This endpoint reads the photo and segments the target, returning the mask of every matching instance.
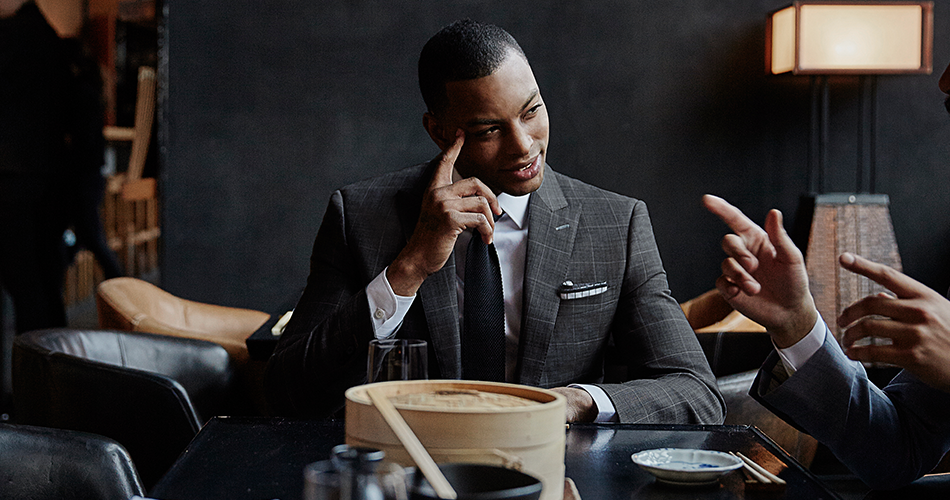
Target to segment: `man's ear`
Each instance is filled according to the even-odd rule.
[[[430,137],[442,151],[446,150],[451,143],[446,135],[446,128],[434,115],[427,111],[423,116],[423,125]],[[454,135],[453,133],[452,139],[454,139]]]

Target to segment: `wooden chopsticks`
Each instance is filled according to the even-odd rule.
[[[365,391],[373,403],[397,437],[430,484],[437,495],[441,499],[453,500],[457,498],[457,493],[445,477],[432,458],[414,433],[386,396],[376,388],[369,388]]]
[[[745,470],[752,480],[746,482],[746,485],[762,486],[770,489],[775,488],[779,489],[785,487],[786,481],[773,474],[755,462],[745,456],[739,452],[729,452],[740,459],[743,463]]]

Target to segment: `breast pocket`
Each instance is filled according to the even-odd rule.
[[[567,322],[573,325],[573,329],[586,329],[584,325],[591,326],[607,323],[612,319],[616,305],[617,297],[617,288],[607,281],[566,281],[556,290],[560,301],[558,320]],[[601,330],[599,326],[594,330]]]

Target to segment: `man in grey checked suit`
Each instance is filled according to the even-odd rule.
[[[460,378],[464,304],[464,251],[470,238],[477,237],[497,247],[504,285],[505,309],[505,377],[508,382],[551,388],[567,396],[567,420],[672,423],[721,423],[725,410],[711,370],[676,300],[670,294],[644,202],[598,189],[553,171],[546,163],[549,116],[523,51],[509,34],[494,26],[464,20],[444,28],[426,44],[419,61],[420,84],[428,109],[423,118],[425,128],[443,153],[433,161],[342,188],[334,193],[315,241],[308,284],[269,363],[265,384],[277,413],[326,416],[342,408],[346,388],[365,382],[368,342],[375,337],[419,338],[428,341],[430,378]],[[629,367],[630,380],[604,384],[604,356],[610,349]]]
[[[808,287],[808,279],[802,255],[784,231],[780,212],[773,210],[767,216],[764,230],[723,199],[707,195],[703,203],[735,231],[722,240],[727,257],[716,288],[737,310],[766,327],[777,349],[765,360],[749,394],[786,421],[813,435],[868,485],[877,488],[895,488],[908,483],[931,471],[950,448],[950,301],[924,285],[895,270],[846,252],[838,258],[843,269],[863,275],[886,287],[892,293],[868,296],[845,309],[837,320],[839,326],[848,327],[841,342],[847,348],[843,350],[818,313]],[[904,368],[883,390],[870,382],[860,360],[894,364]],[[891,339],[890,345],[853,345],[869,335]],[[950,65],[939,81],[942,92],[950,93]],[[950,95],[945,104],[950,113]]]

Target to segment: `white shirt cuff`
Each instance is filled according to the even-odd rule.
[[[804,337],[796,343],[788,348],[783,349],[775,348],[782,361],[789,376],[795,373],[799,367],[803,366],[821,347],[825,340],[828,328],[821,317],[819,316],[811,331]]]
[[[617,422],[618,418],[614,405],[603,389],[597,386],[585,384],[571,384],[567,387],[577,388],[581,388],[590,394],[594,402],[598,412],[597,416],[594,421],[596,423]]]
[[[392,336],[401,324],[414,300],[415,295],[409,297],[399,296],[394,293],[386,276],[387,267],[365,287],[369,305],[370,316],[374,326],[374,331],[376,339],[383,339]]]

